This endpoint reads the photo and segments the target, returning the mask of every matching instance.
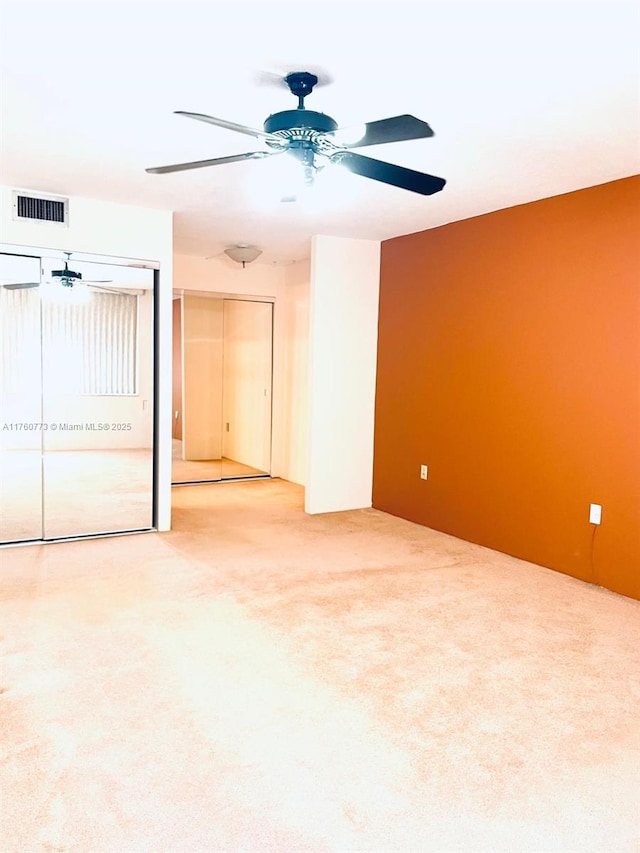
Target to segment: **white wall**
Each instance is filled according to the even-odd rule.
[[[162,530],[169,529],[171,506],[171,441],[172,277],[172,212],[147,209],[72,196],[69,201],[69,227],[61,227],[52,223],[12,221],[12,187],[1,186],[0,191],[0,237],[3,243],[28,248],[45,248],[152,262],[160,268],[159,312],[159,371],[157,388],[159,407],[158,486],[158,527]],[[15,187],[25,191],[38,192],[38,187]]]
[[[287,336],[285,358],[285,376],[283,400],[283,419],[288,426],[288,439],[283,449],[283,469],[287,471],[287,480],[303,485],[307,482],[308,430],[309,424],[308,401],[309,300],[310,296],[310,264],[309,259],[286,266],[285,277],[287,290],[286,317]]]
[[[309,442],[305,508],[309,514],[370,507],[372,500],[374,413],[378,321],[380,242],[317,235],[312,242],[311,268],[309,363]]]
[[[292,279],[297,282],[290,290],[287,272],[293,267],[255,262],[243,268],[225,257],[206,260],[190,256],[174,255],[174,288],[179,289],[210,292],[225,295],[266,298],[272,298],[274,305],[272,456],[271,472],[273,476],[300,482],[301,470],[296,455],[292,456],[290,448],[303,446],[307,419],[294,417],[296,411],[290,404],[292,394],[297,401],[304,397],[306,382],[306,365],[293,375],[291,369],[292,348],[297,348],[303,353],[298,339],[307,335],[299,316],[305,309],[299,309],[297,330],[292,329],[292,313],[291,300],[304,303],[304,288],[299,276]],[[290,384],[292,380],[296,383],[293,392]],[[304,262],[299,269],[309,269]]]

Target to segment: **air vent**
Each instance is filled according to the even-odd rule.
[[[13,191],[13,219],[44,222],[62,226],[68,226],[68,199],[63,197],[26,194],[18,191]]]

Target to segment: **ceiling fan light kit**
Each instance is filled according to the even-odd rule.
[[[318,76],[306,71],[296,71],[287,75],[284,80],[292,94],[298,98],[298,107],[275,113],[267,117],[261,130],[200,113],[176,111],[177,114],[208,123],[253,137],[265,143],[267,149],[205,160],[145,169],[148,173],[162,174],[255,159],[260,159],[287,153],[299,161],[304,171],[305,182],[310,185],[318,171],[330,164],[340,164],[351,172],[373,180],[423,195],[431,195],[442,190],[447,181],[438,177],[361,155],[350,149],[380,144],[433,137],[433,131],[427,123],[410,115],[401,115],[367,123],[359,128],[339,128],[335,120],[326,114],[306,109],[303,102],[318,82]]]

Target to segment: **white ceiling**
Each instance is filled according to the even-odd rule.
[[[636,3],[594,2],[413,3],[329,2],[266,3],[192,2],[9,2],[3,0],[0,51],[2,73],[0,183],[17,187],[175,210],[175,250],[202,257],[220,254],[226,246],[243,241],[263,248],[260,262],[284,262],[307,257],[312,233],[382,239],[631,175],[640,171],[640,134],[638,62],[639,8]],[[256,150],[253,138],[174,115],[173,110],[203,112],[259,128],[270,113],[296,106],[286,87],[265,81],[265,72],[311,70],[332,80],[309,96],[307,107],[330,114],[342,127],[408,112],[429,122],[437,134],[431,139],[368,148],[362,153],[447,178],[443,192],[427,198],[333,169],[314,199],[294,204],[256,198],[279,157],[168,175],[146,175],[144,168]]]

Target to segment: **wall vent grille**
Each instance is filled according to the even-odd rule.
[[[13,219],[45,222],[64,226],[68,226],[68,199],[54,196],[39,196],[27,194],[17,191],[13,191]]]

